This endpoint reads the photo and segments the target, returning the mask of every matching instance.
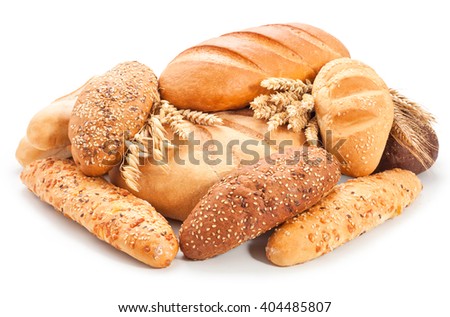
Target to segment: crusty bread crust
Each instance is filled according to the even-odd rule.
[[[268,77],[284,77],[305,80],[312,80],[324,64],[333,59],[350,56],[347,50],[336,38],[317,28],[308,25],[292,23],[266,25],[226,34],[206,41],[186,50],[177,56],[166,68],[160,77],[161,96],[178,107],[211,112],[225,110],[239,109],[244,107],[259,94],[265,91],[260,85],[261,81]]]
[[[16,158],[19,163],[23,166],[25,166],[36,160],[37,160],[49,157],[59,158],[62,159],[71,157],[70,145],[67,145],[60,148],[54,148],[47,150],[40,150],[32,146],[27,137],[23,137],[20,142],[16,150]]]
[[[315,204],[338,182],[340,175],[338,163],[328,155],[324,148],[310,147],[306,149],[290,149],[284,154],[275,154],[271,156],[272,162],[263,159],[253,165],[240,167],[211,187],[207,194],[203,197],[182,225],[180,231],[180,247],[186,257],[193,259],[206,259],[226,252],[248,240],[258,236]]]
[[[69,94],[59,98],[52,102],[52,103],[35,114],[28,124],[26,137],[31,145],[38,150],[45,151],[54,150],[58,148],[62,148],[70,145],[70,140],[68,134],[68,127],[71,114],[74,106],[79,95],[89,81],[82,86]]]
[[[36,161],[26,166],[21,174],[21,178],[25,185],[42,200],[50,204],[66,216],[82,225],[97,237],[144,263],[154,267],[167,267],[176,255],[178,250],[178,243],[175,235],[167,221],[147,202],[135,197],[126,190],[118,188],[99,177],[87,177],[79,170],[72,160],[60,160],[52,158]]]
[[[339,246],[373,228],[387,220],[396,216],[416,198],[422,189],[421,182],[415,174],[409,171],[399,169],[395,169],[376,174],[351,180],[335,186],[333,190],[316,205],[294,218],[288,221],[275,230],[269,239],[266,249],[266,255],[271,262],[280,266],[288,266],[305,262],[311,260],[331,251]]]
[[[304,133],[296,133],[281,126],[269,134],[272,141],[264,140],[267,136],[267,123],[263,120],[259,120],[252,117],[253,111],[244,109],[238,111],[220,112],[215,115],[223,120],[223,125],[212,126],[190,125],[193,136],[192,141],[186,140],[187,145],[177,147],[168,150],[167,165],[163,168],[151,161],[147,161],[139,167],[141,174],[138,181],[140,188],[138,193],[129,188],[121,176],[119,166],[110,171],[110,178],[113,183],[128,190],[138,197],[147,200],[162,214],[166,217],[183,221],[189,214],[201,198],[206,194],[210,187],[238,166],[242,160],[253,161],[256,153],[260,158],[279,151],[281,141],[285,144],[286,148],[302,146],[305,141]],[[213,144],[220,144],[223,153],[207,156],[211,163],[205,160],[206,149],[214,151],[218,149]],[[173,139],[173,132],[167,126],[168,138]],[[244,153],[244,142],[252,144],[247,147],[249,153]],[[178,158],[184,162],[176,161],[174,152],[176,148]],[[193,157],[198,161],[190,160],[189,156]],[[188,145],[193,145],[190,153]],[[194,142],[199,142],[195,146]]]
[[[143,126],[148,117],[154,101],[159,100],[157,81],[156,77],[150,68],[137,62],[126,62],[118,65],[103,75],[94,78],[88,83],[80,94],[73,109],[69,124],[69,136],[72,146],[72,154],[75,161],[86,175],[97,176],[105,174],[122,160],[125,140],[131,139]]]
[[[370,175],[379,164],[384,149],[392,126],[394,114],[394,107],[390,93],[384,81],[368,66],[360,62],[346,58],[342,58],[331,61],[323,67],[315,79],[312,92],[315,100],[315,108],[321,135],[326,149],[336,156],[341,164],[341,170],[343,174],[355,177]]]

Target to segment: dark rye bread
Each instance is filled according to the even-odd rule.
[[[168,65],[161,75],[159,80],[161,96],[178,107],[204,111],[215,111],[239,109],[244,107],[259,94],[265,92],[259,82],[268,77],[284,77],[305,80],[313,80],[321,67],[331,60],[342,57],[349,57],[349,53],[342,43],[329,34],[313,26],[298,23],[265,25],[227,34],[205,41],[182,52]]]
[[[314,147],[291,149],[284,154],[275,154],[270,157],[273,161],[262,159],[254,165],[240,167],[211,187],[207,194],[202,198],[182,225],[180,232],[180,246],[185,256],[192,259],[206,259],[226,252],[248,240],[254,238],[312,206],[328,193],[339,180],[340,176],[338,163],[323,149]]]

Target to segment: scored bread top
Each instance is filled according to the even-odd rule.
[[[348,51],[336,38],[321,30],[305,24],[271,24],[230,33],[203,42],[182,52],[169,64],[160,76],[161,96],[179,108],[186,108],[204,111],[217,111],[243,108],[259,94],[265,91],[260,85],[261,81],[268,77],[284,77],[305,80],[312,80],[323,65],[331,60],[349,55]]]

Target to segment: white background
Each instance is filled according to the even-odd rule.
[[[0,23],[1,133],[4,152],[1,156],[1,223],[0,316],[112,316],[118,313],[117,304],[198,303],[250,304],[258,307],[263,301],[333,301],[328,316],[377,316],[386,314],[442,316],[449,313],[449,241],[450,213],[447,202],[449,169],[448,128],[450,54],[448,43],[449,17],[443,1],[352,1],[171,1],[73,1],[12,1],[0,4]],[[432,169],[420,176],[424,186],[422,194],[404,214],[323,257],[305,264],[288,268],[280,268],[269,264],[264,257],[265,236],[211,260],[196,262],[186,260],[181,253],[167,270],[149,268],[98,240],[77,224],[65,218],[33,196],[19,181],[20,166],[14,159],[15,149],[33,114],[56,98],[75,89],[93,75],[102,73],[122,61],[137,60],[150,66],[159,75],[169,61],[186,48],[220,34],[263,24],[284,22],[305,22],[324,29],[341,40],[354,57],[372,66],[389,85],[422,104],[438,118],[437,130],[441,144],[440,158]]]

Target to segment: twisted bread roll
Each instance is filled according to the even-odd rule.
[[[243,108],[258,95],[265,91],[260,86],[260,82],[267,77],[284,77],[305,80],[312,80],[324,64],[333,59],[350,56],[347,50],[336,38],[317,28],[304,24],[292,23],[266,25],[226,34],[217,38],[211,39],[186,50],[177,56],[166,68],[160,77],[161,96],[180,108],[186,108],[204,111],[217,111]]]
[[[25,167],[21,175],[22,182],[42,200],[50,204],[57,210],[83,226],[100,239],[144,263],[154,267],[165,267],[169,265],[178,252],[178,242],[168,222],[147,202],[135,197],[125,190],[118,188],[98,177],[88,177],[81,173],[72,160],[60,160],[52,158],[36,161]]]
[[[408,170],[395,169],[376,174],[351,180],[335,186],[331,192],[317,204],[308,210],[280,226],[269,239],[266,249],[266,254],[269,260],[275,264],[282,266],[288,266],[308,261],[327,253],[339,246],[373,228],[387,220],[396,216],[416,198],[422,189],[421,183],[417,176]]]
[[[323,67],[315,79],[312,92],[315,99],[315,107],[317,118],[325,148],[337,157],[341,164],[341,170],[343,174],[356,177],[369,175],[374,171],[380,161],[384,149],[392,126],[394,114],[394,107],[390,93],[386,85],[373,69],[363,63],[347,58],[342,58],[331,61]]]
[[[124,151],[124,144],[125,140],[131,139],[143,126],[155,101],[159,100],[157,81],[156,77],[150,68],[137,62],[126,62],[118,65],[103,75],[93,78],[84,88],[80,94],[73,109],[69,124],[69,136],[72,146],[72,154],[75,161],[86,175],[93,176],[103,175],[120,162]]]

